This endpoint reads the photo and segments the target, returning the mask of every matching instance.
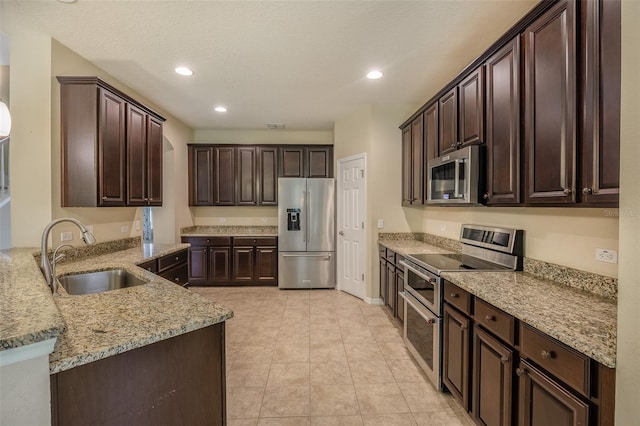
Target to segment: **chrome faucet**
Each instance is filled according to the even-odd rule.
[[[96,242],[95,238],[79,220],[72,218],[59,218],[49,223],[45,228],[42,235],[41,246],[41,268],[44,274],[47,283],[53,290],[53,282],[55,278],[52,272],[52,264],[48,256],[48,237],[51,230],[54,226],[62,222],[69,222],[73,223],[79,227],[81,231],[81,239],[88,245],[92,245]]]
[[[65,247],[67,247],[73,250],[73,246],[66,244],[60,244],[53,252],[51,262],[52,287],[53,295],[58,295],[58,288],[59,282],[56,276],[56,267],[58,262],[66,257],[66,254],[62,252],[58,255],[58,251]]]

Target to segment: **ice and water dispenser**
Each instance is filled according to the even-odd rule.
[[[300,215],[301,209],[297,208],[287,208],[287,231],[300,231]]]

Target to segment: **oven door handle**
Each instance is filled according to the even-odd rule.
[[[408,269],[408,265],[402,260],[401,259],[398,263],[404,268],[406,269],[407,267]]]
[[[420,305],[419,306],[419,302],[415,302],[412,296],[403,291],[398,293],[402,299],[404,299],[406,303],[414,309],[425,321],[430,324],[437,324],[442,320],[433,314],[433,316],[429,316],[425,311],[430,312],[428,309]]]

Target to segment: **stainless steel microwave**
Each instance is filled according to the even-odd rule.
[[[472,145],[428,161],[427,192],[427,204],[446,205],[479,205],[483,203],[484,179],[484,146]]]

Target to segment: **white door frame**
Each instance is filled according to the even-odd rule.
[[[367,266],[368,253],[367,244],[368,237],[367,229],[368,225],[367,216],[367,180],[368,176],[367,167],[367,154],[364,152],[350,156],[341,158],[337,160],[337,190],[336,188],[337,198],[340,197],[342,187],[341,183],[340,166],[344,163],[355,160],[362,159],[364,163],[364,176],[363,180],[364,190],[363,194],[364,198],[364,215],[363,219],[364,223],[362,245],[364,254],[361,257],[361,270],[364,271],[364,278],[363,283],[364,289],[363,300],[368,303],[372,303],[372,299],[367,296],[367,286],[370,281],[369,272]],[[338,290],[342,290],[340,287],[340,274],[343,268],[342,261],[343,257],[341,252],[342,248],[342,244],[336,244],[336,282]],[[336,201],[336,214],[339,216],[338,205]],[[340,224],[341,218],[337,217],[336,225]],[[338,241],[338,237],[336,234],[336,241]],[[335,227],[339,230],[339,226]]]

